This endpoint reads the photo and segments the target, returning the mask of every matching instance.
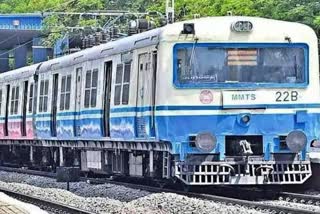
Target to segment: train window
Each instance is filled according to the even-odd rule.
[[[33,110],[32,106],[33,108],[33,84],[30,84],[29,95],[29,103],[28,112],[31,113],[32,113],[32,108]]]
[[[60,101],[60,110],[64,110],[65,94],[65,86],[66,78],[64,75],[61,80],[61,86]]]
[[[127,105],[129,100],[129,89],[130,79],[131,63],[126,63],[125,65],[123,81],[122,96],[122,103],[123,105]]]
[[[18,114],[18,109],[19,93],[19,88],[20,87],[16,86],[12,88],[11,93],[11,98],[10,113],[11,115]]]
[[[70,102],[71,84],[71,75],[67,75],[69,76],[63,76],[61,80],[61,85],[60,102],[60,110],[69,110],[70,106]]]
[[[123,64],[119,64],[117,65],[116,76],[116,84],[121,84],[122,82],[122,76],[123,68]]]
[[[70,107],[70,102],[71,86],[71,75],[68,75],[67,80],[66,90],[65,105],[65,109],[67,109],[67,111]]]
[[[131,62],[128,62],[124,64],[119,64],[117,65],[116,78],[115,88],[114,105],[118,105],[122,104],[123,105],[127,105],[129,100],[129,90],[130,78],[131,66]]]
[[[117,85],[116,87],[115,85],[115,92],[114,101],[114,105],[120,105],[121,90],[121,85]]]
[[[48,108],[47,109],[48,97],[49,81],[50,80],[42,80],[40,83],[40,89],[39,106],[39,112],[47,112]]]
[[[85,108],[89,108],[90,94],[90,90],[85,90],[85,101],[84,106]]]
[[[98,78],[98,69],[93,69],[93,71],[89,70],[86,73],[85,93],[85,98],[84,107],[87,108],[92,107],[96,107],[97,92]]]
[[[40,89],[39,104],[39,112],[43,112],[43,99],[44,85],[44,81],[41,81],[40,84]]]
[[[43,108],[44,112],[47,112],[48,108],[47,110],[48,100],[48,94],[49,82],[47,79],[45,82],[45,92],[44,101]]]
[[[10,112],[11,116],[13,113],[14,105],[14,101],[15,87],[12,87],[11,92],[11,97]]]
[[[91,95],[91,107],[95,107],[96,105],[97,92],[98,76],[98,69],[94,69],[92,73],[92,80]]]
[[[130,77],[131,63],[127,63],[125,64],[124,75],[123,82],[125,83],[129,83],[130,81]]]
[[[119,64],[117,65],[116,74],[115,91],[114,101],[114,105],[120,105],[121,95],[122,76],[123,70],[123,64]]]
[[[224,86],[221,82],[227,84],[227,87],[234,86],[241,84],[253,85],[257,87],[267,84],[301,84],[306,83],[307,53],[307,48],[303,45],[296,44],[289,47],[286,45],[269,45],[247,44],[243,47],[228,45],[222,45],[220,46],[208,44],[180,44],[175,47],[175,53],[176,57],[175,64],[176,71],[175,78],[175,83],[193,87],[201,87],[210,85],[215,86],[219,85]]]

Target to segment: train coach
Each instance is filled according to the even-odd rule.
[[[0,75],[0,124],[1,162],[17,159],[20,165],[71,166],[80,166],[82,171],[92,171],[109,174],[116,174],[163,179],[176,178],[188,185],[236,185],[302,184],[312,175],[308,151],[311,145],[319,141],[320,99],[317,37],[311,28],[301,24],[253,17],[208,17],[172,24],[38,64],[11,71]]]

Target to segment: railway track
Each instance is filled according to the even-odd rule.
[[[278,194],[279,200],[281,200],[289,202],[305,204],[310,205],[320,206],[320,197],[318,196],[309,195],[297,193],[286,192],[282,192]]]
[[[63,214],[94,214],[94,213],[73,207],[63,204],[46,200],[36,197],[19,193],[7,189],[1,188],[0,187],[0,192],[2,192],[9,196],[18,200],[21,201],[35,205],[46,211],[50,213]]]
[[[243,199],[206,194],[197,192],[189,192],[163,188],[139,184],[116,181],[110,179],[102,178],[81,178],[82,181],[89,181],[94,184],[99,184],[108,183],[125,186],[131,188],[143,190],[151,192],[167,192],[174,193],[190,197],[212,201],[233,205],[240,205],[249,208],[270,213],[278,213],[285,214],[283,213],[300,214],[314,214],[319,212],[312,211],[280,205],[265,204],[261,201],[243,200]],[[284,192],[280,192],[276,194],[277,198],[268,198],[268,200],[281,200],[289,202],[306,204],[307,205],[311,205],[320,206],[320,197],[309,195],[294,193]],[[55,173],[44,172],[32,170],[20,169],[13,168],[7,167],[0,167],[0,170],[4,171],[15,172],[34,175],[49,177],[55,178]],[[46,210],[51,209],[50,206],[55,211],[55,206],[59,207],[64,205],[54,203],[52,206],[49,204],[53,202],[42,202],[45,203],[50,203],[47,205],[41,205],[41,201],[37,205]],[[91,213],[89,212],[75,209],[71,207],[66,206],[65,209],[70,209],[70,212],[64,212],[67,213]],[[27,201],[25,202],[36,204],[31,201]],[[17,198],[20,200],[25,201],[23,198]],[[10,196],[15,197],[11,195],[16,193],[9,193]],[[36,200],[42,200],[40,199],[34,199]],[[54,212],[57,213],[62,213],[60,212]]]

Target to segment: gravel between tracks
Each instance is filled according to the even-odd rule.
[[[86,197],[107,197],[111,199],[114,199],[127,202],[150,194],[150,192],[125,187],[120,185],[108,184],[94,185],[83,182],[77,182],[73,183],[70,183],[70,191],[79,196]],[[30,175],[18,173],[0,171],[0,181],[8,182],[21,183],[28,184],[33,186],[47,188],[51,188],[66,189],[66,183],[62,183],[56,182],[56,180],[52,178],[48,178],[39,176]]]
[[[148,192],[124,187],[122,186],[109,184],[99,185],[92,185],[81,182],[71,184],[71,189],[74,193],[59,188],[65,188],[65,184],[56,183],[54,179],[28,175],[0,171],[0,186],[18,192],[66,204],[93,212],[98,213],[116,213],[149,214],[160,213],[158,214],[173,213],[184,213],[188,214],[195,213],[221,213],[240,214],[244,213],[253,214],[264,213],[255,210],[249,209],[243,206],[231,205],[192,198],[187,197],[171,193],[156,193],[152,194]]]
[[[263,204],[275,205],[279,205],[293,208],[302,209],[315,212],[318,213],[320,213],[320,207],[315,205],[304,204],[291,202],[283,201],[264,201]]]

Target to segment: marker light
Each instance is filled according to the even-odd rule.
[[[239,32],[251,32],[253,28],[253,24],[249,21],[238,21],[234,23],[232,23],[231,28],[232,31]]]
[[[307,138],[304,132],[295,130],[291,132],[290,132],[286,138],[286,143],[288,147],[292,152],[297,153],[303,150],[306,145],[307,141]]]
[[[182,32],[180,33],[185,34],[195,34],[195,28],[194,23],[184,23]]]
[[[196,137],[195,143],[197,148],[201,151],[204,152],[211,152],[216,146],[216,144],[217,140],[215,136],[208,132],[201,132],[203,133],[199,133]]]
[[[316,148],[320,148],[320,141],[315,139],[315,141],[314,139],[311,143],[311,147]]]

